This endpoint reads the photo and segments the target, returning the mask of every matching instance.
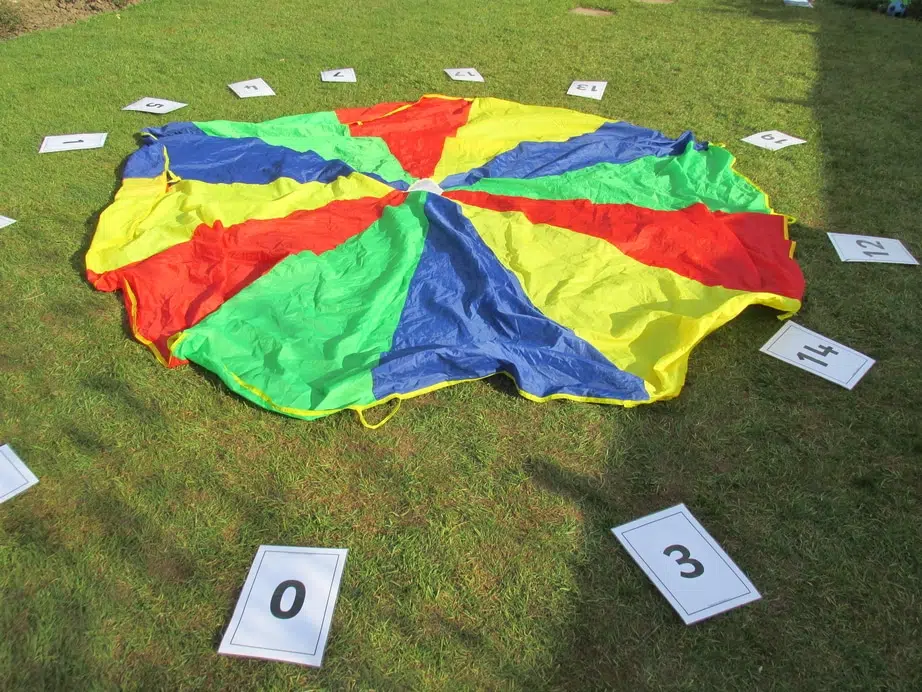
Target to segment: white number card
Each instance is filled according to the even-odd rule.
[[[808,0],[784,0],[784,4],[790,6],[810,8],[813,8],[813,4]]]
[[[308,548],[275,546],[260,546],[250,570],[231,619],[219,648],[218,653],[283,661],[320,667],[336,603],[347,554],[347,549]]]
[[[0,449],[0,503],[4,502],[21,493],[30,487],[38,483],[38,479],[26,466],[9,445],[2,445]]]
[[[445,71],[451,79],[456,81],[479,82],[484,82],[484,79],[480,73],[474,68],[447,68]]]
[[[919,263],[899,240],[879,237],[834,233],[827,233],[842,262],[870,262],[918,265]]]
[[[597,100],[601,100],[607,86],[607,81],[573,81],[567,92],[568,95],[583,97]]]
[[[792,322],[788,321],[759,351],[765,353],[851,390],[872,366],[876,360]]]
[[[806,140],[791,136],[776,130],[752,134],[741,141],[766,149],[773,151],[779,150],[789,146],[807,143]]]
[[[39,153],[50,153],[74,150],[91,149],[100,148],[104,146],[107,137],[107,133],[84,133],[81,134],[46,136],[40,146]]]
[[[169,100],[150,97],[145,97],[131,104],[122,108],[123,111],[134,111],[152,113],[166,114],[184,107],[189,104]]]
[[[612,529],[615,536],[663,595],[688,625],[760,598],[760,594],[746,576],[693,516],[683,503]]]
[[[340,69],[321,71],[321,81],[326,82],[357,82],[356,75],[354,68],[344,68]]]
[[[0,215],[0,228],[4,228],[13,224],[17,222],[13,219]]]
[[[228,86],[238,97],[243,98],[271,96],[276,96],[275,92],[263,78],[256,78],[229,84]]]

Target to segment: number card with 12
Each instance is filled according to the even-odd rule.
[[[918,265],[919,263],[899,240],[879,237],[833,233],[827,234],[842,262],[860,262],[891,263],[913,265]]]
[[[673,607],[687,625],[761,598],[753,584],[694,517],[683,503],[611,529],[614,535]]]

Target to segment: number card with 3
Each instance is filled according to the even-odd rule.
[[[480,73],[474,68],[446,68],[445,71],[451,79],[457,81],[480,82],[484,82],[484,79]]]
[[[21,493],[30,487],[38,483],[38,479],[25,465],[9,445],[2,445],[0,449],[0,503],[4,502]]]
[[[218,653],[283,661],[318,667],[322,661],[347,555],[346,549],[305,548],[276,546],[260,546],[250,570],[231,619],[219,648]]]
[[[612,529],[614,535],[673,607],[687,625],[755,600],[761,597],[752,583],[694,517],[683,503]]]
[[[352,68],[343,68],[339,69],[321,71],[321,81],[326,82],[348,82],[353,83],[357,81],[355,70]]]
[[[874,364],[876,360],[792,322],[788,321],[759,351],[765,353],[851,390]]]
[[[573,81],[570,86],[567,92],[568,95],[583,97],[597,100],[601,100],[607,87],[607,81]]]
[[[845,262],[867,262],[918,265],[919,263],[899,240],[879,237],[833,233],[828,233],[829,238],[841,260]]]
[[[742,139],[742,141],[759,147],[773,151],[779,150],[793,145],[804,144],[806,140],[791,136],[779,131],[775,130],[757,133]]]

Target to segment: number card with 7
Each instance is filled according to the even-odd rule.
[[[876,360],[792,322],[788,321],[782,327],[759,351],[765,353],[851,390],[874,364]]]
[[[308,548],[260,545],[219,648],[218,653],[283,661],[320,667],[337,599],[347,553],[346,549]]]
[[[683,503],[611,529],[613,534],[646,574],[687,625],[761,598],[753,584],[694,517]]]

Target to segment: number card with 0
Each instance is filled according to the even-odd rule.
[[[760,598],[760,594],[745,575],[694,517],[683,503],[611,529],[615,536],[684,621],[688,625]]]
[[[879,237],[833,233],[827,233],[828,236],[841,260],[845,262],[867,262],[918,265],[919,263],[899,240]]]
[[[321,81],[326,82],[348,82],[353,83],[357,81],[355,70],[352,68],[343,68],[339,69],[321,71]]]
[[[38,479],[28,468],[9,445],[2,445],[0,449],[0,503],[4,502],[21,493],[38,483]]]
[[[283,661],[318,667],[322,661],[347,555],[346,549],[309,548],[274,546],[260,546],[255,557],[226,632],[219,647],[218,653]]]
[[[759,351],[765,353],[851,390],[874,364],[876,360],[792,322],[788,321],[782,327]]]
[[[803,144],[807,141],[775,130],[755,133],[754,134],[742,139],[742,141],[768,150],[775,151],[794,145]]]
[[[607,81],[573,81],[567,91],[567,95],[583,97],[597,100],[601,100],[607,87]]]

